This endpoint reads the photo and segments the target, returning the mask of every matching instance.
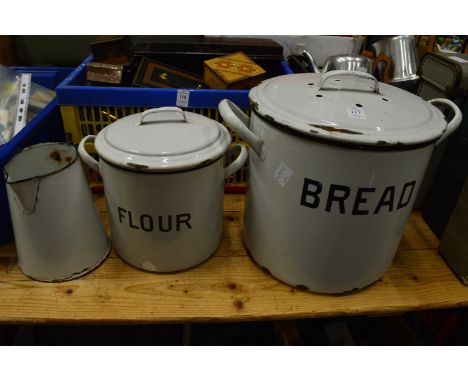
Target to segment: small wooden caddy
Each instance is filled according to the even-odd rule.
[[[255,86],[265,78],[266,71],[258,65],[242,52],[239,52],[221,57],[208,60],[204,62],[204,81],[210,88],[219,89],[248,89]]]

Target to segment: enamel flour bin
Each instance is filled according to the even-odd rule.
[[[156,272],[173,272],[193,267],[208,259],[216,250],[221,240],[223,211],[224,179],[242,167],[248,157],[245,146],[238,145],[239,156],[226,168],[224,159],[232,139],[227,129],[219,123],[196,113],[185,112],[175,106],[149,110],[120,119],[103,129],[97,136],[87,136],[80,142],[79,153],[83,160],[102,175],[107,203],[113,244],[118,254],[127,262],[139,268]],[[96,161],[86,151],[85,143],[93,140],[100,160]]]
[[[340,293],[362,288],[378,280],[390,267],[434,147],[456,129],[461,121],[461,113],[455,104],[443,98],[426,102],[412,94],[392,86],[380,83],[369,74],[349,71],[332,71],[325,74],[299,74],[276,77],[263,82],[248,93],[253,113],[250,119],[230,101],[224,99],[218,107],[226,124],[250,144],[249,167],[249,186],[246,201],[244,243],[255,262],[279,279],[291,285],[312,291],[326,293]],[[454,118],[448,124],[433,103],[444,103],[454,110]]]

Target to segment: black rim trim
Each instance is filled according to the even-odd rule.
[[[252,111],[261,119],[265,122],[291,135],[299,137],[308,140],[317,142],[323,144],[357,150],[372,151],[378,152],[383,151],[407,151],[425,147],[430,145],[437,141],[439,137],[429,141],[411,145],[404,145],[406,144],[387,146],[377,146],[373,145],[357,144],[334,141],[323,138],[316,137],[305,133],[302,133],[286,125],[279,123],[271,118],[266,118],[253,108]]]
[[[209,166],[213,164],[223,157],[224,157],[226,153],[224,153],[216,159],[211,160],[207,160],[207,161],[193,167],[182,170],[175,170],[163,171],[159,170],[149,171],[140,170],[136,168],[134,170],[130,168],[121,166],[105,159],[101,156],[98,157],[102,160],[111,166],[128,172],[142,174],[158,174],[162,175],[167,174],[175,174],[188,172],[204,168]]]
[[[27,147],[18,152],[12,157],[8,163],[12,161],[14,158],[22,153],[38,146],[59,145],[63,145],[74,148],[75,153],[75,157],[72,161],[68,162],[65,166],[59,169],[49,173],[43,175],[35,176],[29,178],[23,179],[16,181],[9,181],[10,175],[7,171],[5,166],[3,170],[5,177],[5,182],[8,184],[17,184],[23,182],[29,181],[35,179],[39,179],[53,175],[61,172],[75,163],[79,157],[79,154],[75,146],[75,145],[63,142],[44,142],[46,143],[41,143],[30,146]]]

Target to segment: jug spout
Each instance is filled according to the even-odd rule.
[[[299,55],[301,55],[307,63],[309,71],[311,72],[318,73],[322,72],[318,67],[313,57],[305,48],[304,44],[300,43],[299,43],[295,45],[294,54]]]
[[[313,57],[308,51],[304,50],[302,54],[308,63],[308,65],[311,71],[312,71],[315,73],[319,73],[324,72],[318,68]]]
[[[36,204],[37,199],[37,195],[39,187],[40,178],[32,178],[32,179],[20,181],[15,183],[8,183],[8,185],[13,192],[15,200],[22,212],[26,214],[30,214],[34,212]]]

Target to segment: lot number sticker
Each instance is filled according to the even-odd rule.
[[[188,107],[189,103],[190,92],[189,90],[179,89],[177,92],[176,106],[181,107]]]
[[[290,169],[285,163],[281,162],[278,168],[275,172],[274,175],[274,179],[283,187],[286,185],[293,174],[293,170]]]
[[[346,110],[349,118],[351,119],[355,119],[366,120],[366,116],[363,108],[357,107],[347,107]]]

